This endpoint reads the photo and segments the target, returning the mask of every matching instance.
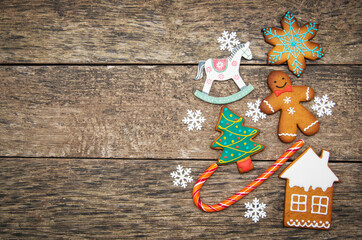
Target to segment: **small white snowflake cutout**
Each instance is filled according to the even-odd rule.
[[[259,119],[264,119],[266,118],[266,114],[262,113],[259,108],[261,101],[259,98],[255,103],[249,102],[248,101],[247,105],[249,109],[246,113],[245,115],[248,117],[252,117],[252,120],[255,122],[259,121]]]
[[[174,177],[173,185],[176,186],[181,186],[181,187],[185,188],[187,187],[187,183],[191,183],[193,180],[194,179],[190,176],[189,176],[191,172],[191,168],[185,168],[185,169],[180,165],[178,165],[176,169],[178,169],[170,174],[173,179]]]
[[[285,97],[283,100],[285,104],[289,104],[291,101],[291,97]]]
[[[245,213],[244,217],[248,218],[252,218],[253,222],[255,223],[259,221],[259,218],[263,218],[266,217],[266,213],[264,210],[266,206],[267,205],[263,203],[259,203],[259,199],[255,198],[252,203],[245,203],[245,208],[246,206],[247,210]]]
[[[192,110],[187,110],[187,117],[186,117],[182,120],[184,124],[187,124],[188,130],[191,131],[195,129],[196,130],[201,130],[202,126],[202,124],[205,120],[205,119],[202,115],[201,111],[200,110],[196,110],[194,113]]]
[[[222,44],[220,44],[220,49],[223,50],[227,49],[228,51],[232,52],[235,46],[239,45],[240,43],[239,39],[237,39],[236,34],[236,32],[231,32],[230,35],[228,31],[224,31],[222,34],[222,36],[218,38],[218,42]]]
[[[326,94],[321,98],[317,97],[316,96],[314,100],[314,104],[312,107],[313,110],[316,111],[318,116],[321,117],[325,115],[330,116],[328,115],[332,115],[332,112],[331,107],[332,109],[335,105],[336,104],[332,101],[329,101],[328,95]]]
[[[296,112],[294,108],[295,107],[289,107],[289,109],[287,109],[288,113],[292,115]]]

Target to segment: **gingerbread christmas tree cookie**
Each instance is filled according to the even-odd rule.
[[[298,127],[306,135],[312,135],[318,132],[320,126],[318,121],[313,114],[300,104],[300,102],[310,101],[314,98],[314,93],[313,89],[307,86],[292,86],[291,81],[287,74],[281,71],[272,71],[267,78],[268,85],[272,92],[269,96],[262,101],[260,105],[260,110],[267,114],[273,114],[280,110],[281,111],[279,123],[278,134],[280,140],[287,143],[292,141],[296,138]]]
[[[223,107],[221,111],[219,120],[215,130],[222,132],[222,133],[213,143],[211,147],[215,149],[222,149],[223,151],[218,160],[218,164],[226,164],[236,162],[240,173],[249,171],[253,169],[253,165],[251,161],[250,156],[259,152],[263,150],[264,146],[256,142],[252,141],[252,138],[256,136],[259,132],[259,130],[254,128],[243,126],[244,119],[233,112],[226,107]]]
[[[297,20],[290,12],[287,12],[281,21],[282,29],[272,27],[270,28],[265,28],[262,30],[264,35],[265,41],[275,46],[275,47],[268,52],[268,64],[275,65],[279,65],[287,61],[289,69],[298,77],[302,74],[306,67],[305,58],[312,60],[315,60],[324,56],[323,51],[319,44],[308,41],[315,36],[318,30],[318,24],[314,23],[309,23],[299,27]]]

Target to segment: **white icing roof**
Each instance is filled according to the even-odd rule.
[[[328,187],[332,187],[334,182],[339,180],[337,176],[331,170],[328,165],[329,156],[329,152],[324,150],[322,151],[321,158],[314,152],[312,148],[308,148],[305,152],[289,165],[280,175],[281,178],[289,179],[289,185],[291,188],[295,186],[303,187],[306,192],[311,186],[313,190],[319,187],[324,191],[326,191]]]

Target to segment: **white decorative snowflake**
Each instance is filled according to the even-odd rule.
[[[262,218],[266,217],[266,213],[264,210],[266,206],[267,205],[263,203],[259,203],[259,199],[255,198],[252,203],[252,204],[248,202],[249,203],[245,203],[245,208],[246,206],[247,210],[245,213],[244,217],[249,218],[253,218],[251,219],[255,222],[254,223],[258,222],[260,217]]]
[[[283,100],[285,104],[289,104],[291,101],[291,97],[285,97]]]
[[[255,103],[249,102],[247,104],[249,109],[246,113],[247,118],[248,117],[252,117],[252,120],[255,122],[259,121],[259,117],[260,119],[264,119],[266,118],[266,114],[262,113],[259,108],[261,101],[259,98]]]
[[[230,35],[228,31],[224,31],[222,34],[222,35],[223,36],[218,38],[218,42],[222,44],[220,44],[220,49],[223,50],[227,49],[228,51],[232,52],[235,46],[239,45],[240,43],[239,39],[237,39],[236,34],[236,32],[231,32]]]
[[[188,125],[188,130],[190,131],[195,129],[197,130],[201,130],[202,126],[202,124],[205,120],[206,119],[202,116],[201,116],[202,114],[200,110],[196,110],[194,113],[192,110],[187,110],[187,117],[186,117],[182,120],[183,122],[184,123]]]
[[[296,112],[294,108],[295,107],[289,107],[291,108],[287,109],[288,113],[292,115]]]
[[[173,186],[179,186],[179,185],[184,188],[188,187],[187,186],[187,183],[189,183],[193,181],[193,177],[189,176],[191,172],[191,168],[185,168],[185,169],[180,165],[178,165],[176,169],[178,169],[170,174],[172,178],[174,178],[173,184],[175,185]]]
[[[320,117],[324,116],[324,114],[327,115],[332,115],[332,112],[331,107],[332,109],[335,105],[336,104],[332,101],[329,101],[328,95],[326,94],[321,98],[317,97],[316,96],[314,100],[315,104],[312,107],[313,110],[317,111],[317,115]]]

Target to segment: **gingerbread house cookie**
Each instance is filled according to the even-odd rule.
[[[329,155],[329,151],[323,150],[320,157],[314,152],[312,148],[309,148],[304,152],[285,169],[279,176],[281,178],[287,179],[285,195],[284,226],[289,227],[323,229],[330,229],[331,224],[332,208],[333,183],[339,181],[338,177],[331,170],[328,165]]]

